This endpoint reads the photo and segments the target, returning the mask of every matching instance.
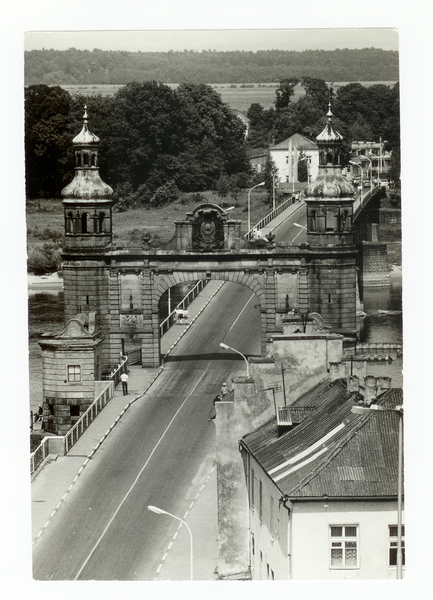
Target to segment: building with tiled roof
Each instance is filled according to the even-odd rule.
[[[269,151],[272,159],[278,170],[278,179],[280,183],[299,183],[298,170],[299,160],[307,160],[308,180],[312,181],[317,177],[319,164],[319,153],[318,146],[315,142],[297,133],[283,141],[270,147]]]
[[[329,580],[352,579],[387,579],[396,577],[398,446],[399,415],[395,412],[383,412],[355,415],[351,412],[352,406],[362,403],[368,390],[361,394],[357,378],[331,380],[332,376],[320,382],[290,406],[253,432],[244,436],[240,442],[249,500],[250,557],[252,579],[318,579]],[[389,389],[389,379],[369,377],[364,387],[374,388],[372,399],[378,404],[390,408],[402,405],[402,389]]]

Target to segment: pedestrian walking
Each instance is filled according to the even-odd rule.
[[[124,372],[120,377],[122,384],[123,395],[128,395],[128,376],[126,372]]]
[[[40,420],[42,420],[42,418],[43,410],[42,405],[39,405],[37,414],[35,418],[35,423]]]
[[[229,391],[227,387],[226,383],[223,383],[220,391],[220,395],[224,400],[224,396],[228,394]]]

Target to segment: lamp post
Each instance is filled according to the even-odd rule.
[[[181,522],[187,529],[189,533],[190,537],[190,578],[193,582],[193,540],[192,533],[189,527],[185,521],[178,517],[162,509],[152,505],[148,505],[148,510],[157,514],[162,515],[167,515]]]
[[[239,351],[223,343],[219,343],[220,347],[231,350],[237,353],[242,356],[245,361],[247,369],[247,375],[248,379],[250,377],[249,364],[247,358]]]
[[[399,416],[398,439],[398,475],[397,498],[397,568],[396,579],[402,579],[402,535],[401,537],[402,519],[403,473],[403,406],[399,405],[393,408],[373,404],[368,407],[366,406],[358,406],[354,405],[351,409],[351,412],[355,414],[361,414],[383,412],[394,412]]]
[[[351,161],[349,161],[349,163],[359,168],[361,172],[361,195],[362,197],[363,185],[363,169],[361,165],[355,162]]]
[[[250,195],[253,190],[258,187],[266,185],[265,184],[265,182],[262,182],[254,186],[249,190],[248,195],[248,233],[251,229],[250,208]]]
[[[291,242],[293,245],[293,243],[297,237],[301,234],[303,229],[307,230],[307,227],[305,226],[303,226],[297,223],[293,223],[293,225],[301,229],[297,234],[292,240]]]
[[[372,187],[372,163],[371,159],[367,156],[361,155],[358,156],[362,159],[365,159],[369,161],[370,163],[370,190]]]

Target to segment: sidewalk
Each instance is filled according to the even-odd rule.
[[[34,474],[31,485],[32,505],[32,538],[34,544],[47,528],[88,462],[99,458],[97,450],[132,402],[145,395],[146,391],[163,372],[163,368],[144,368],[132,365],[129,369],[129,395],[123,396],[121,386],[117,387],[114,396],[73,447],[67,456],[59,457],[50,457]],[[207,457],[198,476],[199,491],[191,501],[188,511],[182,517],[187,520],[194,537],[194,580],[217,580],[216,570],[218,559],[218,541],[216,471],[213,460]],[[180,525],[161,560],[155,579],[178,581],[189,579],[190,559],[190,540],[186,528]],[[188,307],[190,318],[188,327],[175,325],[161,338],[161,350],[163,358],[167,356],[206,307],[224,283],[220,281],[210,281],[200,294]],[[303,205],[298,203],[280,215],[263,229],[271,232]],[[214,424],[209,421],[209,427],[214,429]]]
[[[301,209],[306,209],[305,202],[296,202],[277,216],[265,226],[261,230],[263,233],[263,235],[273,232],[284,222],[291,216],[298,211],[301,211]]]
[[[67,456],[51,457],[37,470],[32,479],[31,487],[32,503],[32,539],[34,544],[49,525],[88,462],[91,455],[93,461],[98,459],[97,447],[104,441],[130,404],[145,393],[155,380],[163,372],[163,368],[144,368],[132,365],[129,369],[128,395],[124,397],[120,385],[116,388],[114,396],[73,447]],[[203,482],[200,492],[190,507],[188,518],[189,525],[196,532],[194,536],[197,541],[203,537],[198,565],[197,576],[205,580],[215,578],[214,572],[217,564],[217,537],[216,482],[216,472],[212,465],[207,461],[204,467],[208,470],[202,474]],[[184,554],[185,541],[189,545],[188,532],[180,531],[177,543],[172,545],[171,552],[166,553],[167,560],[164,564],[163,578],[175,580],[182,580],[189,569],[183,564],[189,557],[189,546],[186,558]],[[216,281],[208,284],[188,308],[191,326],[224,283]],[[166,356],[189,329],[189,326],[174,326],[161,339],[162,356]],[[213,537],[209,537],[209,531],[213,532]],[[184,540],[184,532],[187,536]]]

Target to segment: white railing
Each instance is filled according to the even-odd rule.
[[[161,322],[160,327],[160,335],[163,336],[170,328],[174,324],[175,320],[175,314],[178,309],[185,310],[189,305],[198,295],[204,288],[207,284],[209,280],[199,280],[197,283],[188,293],[183,299],[173,310],[168,316],[168,317]]]
[[[252,232],[254,229],[259,230],[266,226],[266,225],[290,206],[294,203],[292,197],[290,197],[269,213],[243,236],[247,241],[251,240]]]
[[[43,439],[41,443],[30,455],[30,469],[32,475],[37,468],[49,454],[49,440],[52,439],[48,436]]]
[[[117,367],[105,378],[108,380],[113,381],[115,388],[119,383],[121,374],[128,371],[128,355],[123,356],[121,353],[121,358],[119,363]]]
[[[114,381],[104,382],[105,386],[86,411],[68,432],[64,437],[65,453],[66,454],[78,440],[91,423],[101,411],[108,402],[114,396]]]
[[[96,388],[103,387],[92,403],[81,417],[67,433],[65,436],[51,436],[47,435],[42,441],[40,445],[30,454],[30,469],[32,474],[43,461],[50,453],[50,446],[55,445],[53,453],[57,454],[64,455],[70,450],[104,407],[114,395],[114,381],[105,381],[101,382],[97,381],[95,384]]]

